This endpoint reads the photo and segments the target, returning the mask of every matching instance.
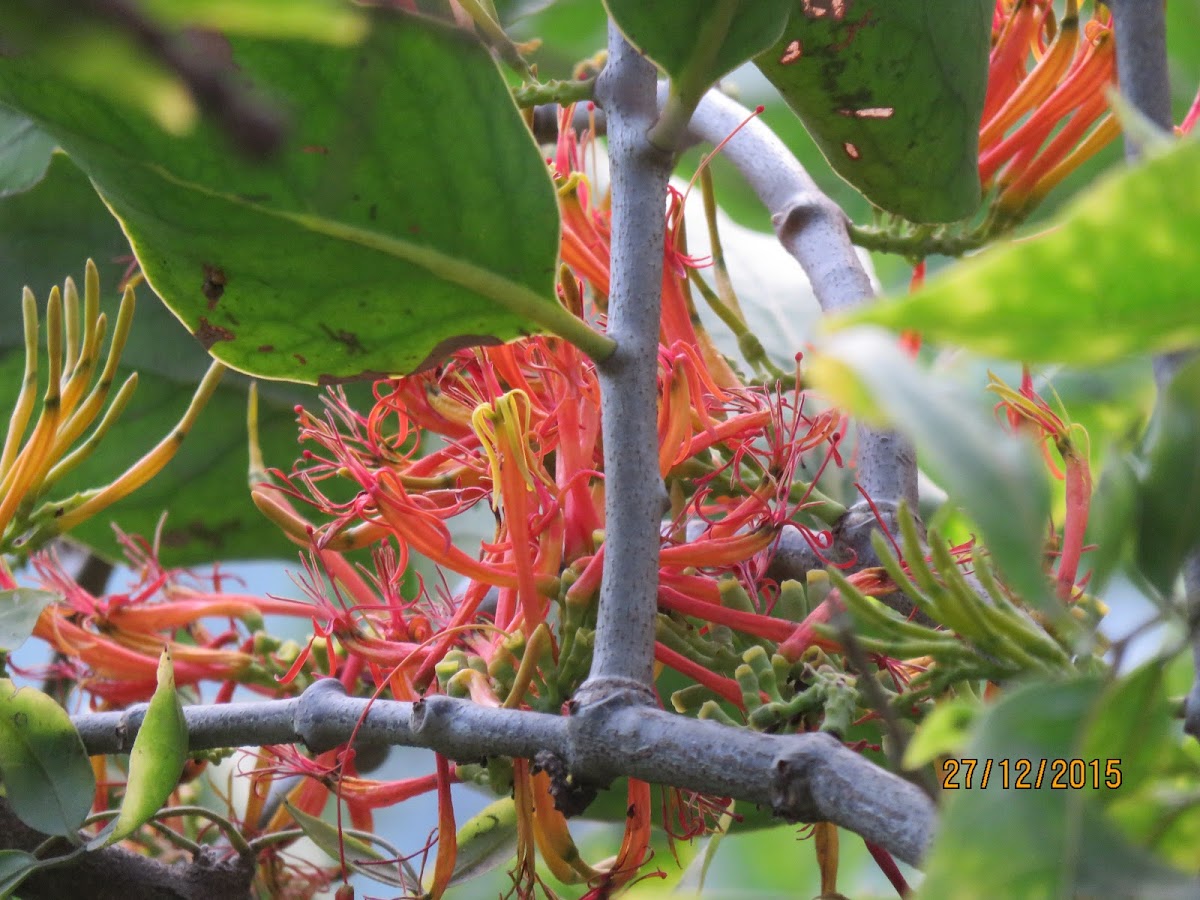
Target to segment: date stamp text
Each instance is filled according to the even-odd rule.
[[[1040,789],[1044,787],[1061,790],[1102,789],[1118,789],[1122,784],[1121,759],[1031,759],[1027,758],[1001,759],[949,758],[942,763],[941,786],[943,790],[984,789],[990,786],[997,786],[1007,789]]]

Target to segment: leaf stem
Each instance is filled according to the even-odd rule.
[[[595,77],[581,80],[552,80],[545,82],[527,82],[513,89],[513,97],[519,107],[526,108],[552,103],[565,106],[575,103],[593,100],[595,89]]]

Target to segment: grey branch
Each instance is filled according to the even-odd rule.
[[[292,700],[185,707],[191,750],[245,745],[302,743],[316,753],[347,743],[357,726],[356,745],[395,744],[428,748],[464,763],[495,756],[529,758],[547,750],[563,761],[576,781],[601,787],[622,776],[762,805],[788,821],[830,821],[856,832],[909,864],[918,864],[932,839],[936,818],[934,804],[915,786],[879,767],[826,734],[770,735],[690,718],[639,705],[618,690],[565,716],[487,707],[437,694],[417,703],[348,697],[337,680],[326,678]],[[73,718],[89,754],[129,752],[147,707],[141,703],[124,711],[83,715]]]
[[[748,121],[723,149],[723,157],[737,169],[769,211],[781,243],[803,267],[812,284],[816,298],[826,313],[838,312],[874,300],[875,291],[850,240],[843,211],[823,193],[789,149],[760,118]],[[898,533],[896,517],[902,501],[910,511],[918,508],[916,452],[909,439],[895,432],[860,425],[857,452],[858,462],[857,481],[882,514],[883,523],[894,534]],[[711,145],[722,141],[751,114],[734,100],[711,90],[696,109],[689,128],[692,136]],[[837,529],[838,545],[831,551],[831,559],[856,558],[864,565],[875,564],[869,536],[879,522],[866,502],[852,506]],[[773,568],[776,576],[801,578],[818,558],[797,534],[785,534]]]
[[[646,134],[657,119],[656,68],[627,43],[615,26],[610,24],[608,61],[597,81],[596,96],[607,117],[611,175],[611,288],[609,297],[608,334],[618,342],[615,353],[597,366],[602,395],[606,533],[599,613],[591,673],[577,696],[583,702],[604,693],[607,685],[638,684],[644,688],[643,702],[650,702],[658,578],[659,524],[668,500],[658,469],[657,403],[658,344],[665,228],[666,189],[674,159],[652,146]]]
[[[1151,122],[1168,133],[1173,129],[1166,45],[1165,4],[1140,0],[1113,0],[1109,5],[1113,16],[1120,92],[1125,100]],[[1126,134],[1125,152],[1127,160],[1134,161],[1140,156],[1142,148]]]
[[[1113,14],[1120,87],[1123,98],[1151,122],[1169,134],[1173,127],[1166,41],[1165,9],[1163,4],[1155,2],[1144,3],[1133,0],[1115,0],[1110,5]],[[1200,548],[1195,548],[1184,562],[1183,578],[1196,667],[1200,673]],[[1161,396],[1177,372],[1195,354],[1185,351],[1157,356],[1154,361],[1155,382]],[[1185,731],[1200,739],[1200,674],[1187,697],[1185,708]],[[1126,134],[1125,147],[1127,161],[1134,162],[1140,157],[1143,148]]]

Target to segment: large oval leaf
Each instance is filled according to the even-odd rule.
[[[872,322],[896,329],[917,329],[930,340],[962,345],[982,354],[1036,362],[1102,363],[1136,353],[1177,350],[1200,344],[1200,255],[1195,252],[1195,236],[1200,230],[1200,142],[1189,139],[1135,169],[1114,174],[1072,203],[1043,235],[999,245],[943,271],[915,294],[851,312],[835,321],[839,324]]]
[[[916,222],[949,222],[969,217],[979,205],[978,132],[985,93],[993,2],[982,0],[792,0],[792,14],[779,41],[754,61],[803,121],[834,169],[878,206]]]
[[[91,808],[95,790],[94,775],[82,742],[67,713],[50,697],[32,688],[17,689],[10,679],[0,679],[0,773],[11,809],[25,824],[43,833],[74,838]]]
[[[426,20],[381,16],[363,46],[349,49],[286,41],[231,40],[229,50],[241,76],[269,90],[294,119],[287,146],[269,166],[236,158],[221,135],[206,123],[184,138],[171,138],[151,122],[23,58],[0,60],[0,98],[37,119],[90,175],[129,236],[152,286],[212,354],[236,369],[261,376],[319,383],[410,371],[461,344],[512,338],[532,329],[553,328],[585,342],[592,333],[558,303],[553,290],[558,237],[557,205],[547,170],[490,54],[473,39]]]

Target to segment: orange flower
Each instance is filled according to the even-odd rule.
[[[1051,0],[998,0],[994,20],[988,87],[980,136],[980,172],[985,188],[997,189],[996,210],[1005,218],[1022,218],[1071,172],[1119,135],[1119,126],[1108,107],[1107,91],[1115,86],[1115,50],[1110,13],[1099,3],[1093,3],[1092,17],[1081,24],[1078,0],[1068,0],[1062,20],[1056,21]]]

